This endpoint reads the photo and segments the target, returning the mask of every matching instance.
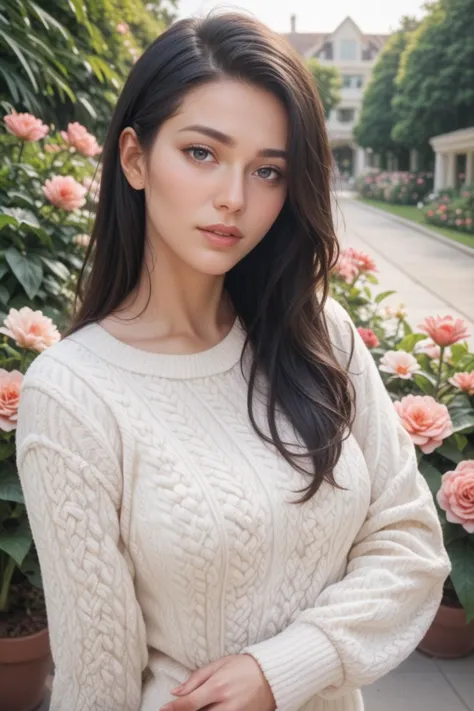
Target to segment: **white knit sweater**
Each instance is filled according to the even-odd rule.
[[[223,656],[246,652],[256,657],[269,683],[280,711],[362,711],[360,687],[381,678],[411,653],[434,617],[449,568],[431,495],[417,469],[414,448],[399,423],[371,356],[358,336],[351,370],[357,393],[357,415],[352,436],[346,441],[334,476],[346,491],[325,484],[306,505],[289,504],[307,481],[254,433],[247,415],[247,386],[239,364],[245,334],[238,324],[219,345],[203,353],[177,356],[150,353],[125,345],[94,323],[40,355],[26,374],[22,391],[17,438],[19,471],[44,579],[55,673],[50,711],[156,711],[172,697],[169,691],[188,677],[191,671]],[[338,358],[345,363],[351,340],[347,314],[332,301],[325,308]],[[256,416],[264,424],[264,397],[260,397]],[[281,432],[291,439],[293,429],[282,419]]]

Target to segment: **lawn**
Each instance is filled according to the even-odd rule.
[[[414,206],[400,205],[396,205],[384,202],[359,197],[358,199],[362,202],[411,221],[420,224],[431,231],[442,235],[448,238],[470,247],[474,249],[474,236],[463,232],[447,228],[429,225],[424,219],[423,211]]]

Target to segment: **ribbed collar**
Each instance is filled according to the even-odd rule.
[[[127,371],[152,375],[172,379],[188,379],[212,376],[230,370],[240,359],[245,339],[245,331],[237,317],[232,328],[224,339],[213,347],[204,351],[192,354],[167,354],[150,352],[130,346],[117,339],[96,323],[86,326],[67,338],[72,341],[83,346],[104,360]]]

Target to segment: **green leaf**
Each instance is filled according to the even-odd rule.
[[[417,373],[413,375],[413,379],[416,384],[425,394],[429,395],[433,395],[435,389],[435,385],[432,378],[426,374],[422,373]]]
[[[12,216],[7,214],[0,214],[0,230],[4,228],[4,227],[8,225],[12,225],[17,226],[18,222],[15,217]]]
[[[451,359],[453,364],[456,365],[460,359],[469,353],[469,348],[467,344],[463,343],[456,343],[451,346]]]
[[[411,333],[404,337],[396,346],[396,350],[403,350],[407,352],[412,352],[416,344],[421,341],[426,339],[428,337],[423,334]]]
[[[385,299],[392,295],[396,293],[396,291],[392,290],[390,291],[386,291],[379,294],[375,297],[375,303],[379,304],[380,303]]]
[[[456,444],[454,438],[451,442],[448,438],[441,446],[435,451],[456,465],[461,462],[464,458],[463,454],[459,450]]]
[[[64,281],[68,280],[70,276],[70,272],[67,268],[62,262],[51,260],[47,257],[41,256],[43,262],[49,269],[49,270],[59,278]]]
[[[451,542],[447,546],[447,551],[452,564],[452,570],[450,576],[459,600],[466,612],[468,622],[474,619],[474,540],[466,535],[465,538],[456,540]]]
[[[0,301],[3,305],[7,306],[10,298],[10,295],[7,289],[2,285],[0,285]]]
[[[405,336],[409,335],[409,334],[413,333],[413,331],[411,327],[407,321],[406,320],[402,322],[402,324]]]
[[[12,217],[16,219],[19,225],[24,224],[31,227],[37,228],[41,227],[35,214],[31,211],[27,209],[17,208],[4,208],[3,213]]]
[[[2,473],[0,477],[0,500],[20,503],[24,503],[24,498],[18,474],[15,471],[11,471],[6,473]]]
[[[0,441],[0,462],[3,462],[14,454],[15,450],[15,443],[14,439],[11,441]],[[3,472],[0,476],[2,477],[0,480],[1,482],[3,479]]]
[[[474,431],[474,411],[472,408],[466,409],[456,409],[450,409],[450,414],[454,429],[454,433],[469,433]]]
[[[22,522],[15,531],[8,532],[4,531],[0,532],[0,549],[9,555],[16,562],[18,566],[21,566],[32,545],[32,537],[27,522]]]
[[[461,434],[454,434],[454,438],[460,451],[463,451],[468,443],[468,438]]]
[[[419,464],[419,470],[423,475],[434,497],[435,497],[440,488],[441,484],[441,472],[439,471],[432,465],[423,457]]]
[[[41,590],[43,588],[40,568],[36,553],[33,545],[21,567],[21,571],[27,578],[31,585]]]
[[[30,299],[34,299],[40,289],[43,277],[43,268],[41,263],[37,258],[31,257],[29,258],[24,256],[13,247],[11,247],[5,253],[5,258],[13,273],[24,289],[27,295]]]

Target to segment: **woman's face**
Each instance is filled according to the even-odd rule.
[[[285,109],[276,97],[262,89],[237,80],[221,80],[201,86],[186,95],[178,113],[161,126],[148,158],[135,162],[133,144],[137,137],[128,128],[121,138],[122,164],[132,186],[145,189],[147,238],[154,247],[161,242],[177,257],[195,270],[208,275],[223,275],[253,249],[263,238],[279,214],[286,198],[286,156],[288,121]],[[227,228],[236,233],[227,237],[218,235],[219,227],[224,234]]]

